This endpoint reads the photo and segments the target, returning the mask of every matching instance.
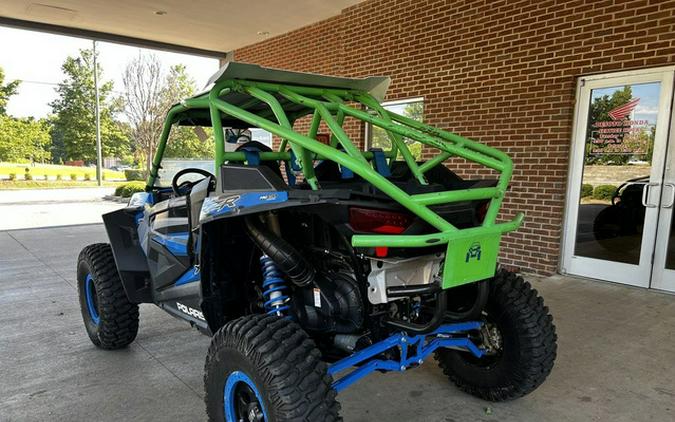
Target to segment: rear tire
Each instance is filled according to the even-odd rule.
[[[230,322],[220,329],[212,338],[205,364],[205,401],[209,421],[223,421],[227,412],[237,420],[263,420],[267,422],[296,421],[339,421],[339,405],[335,399],[337,393],[332,388],[332,377],[327,374],[327,365],[320,360],[319,351],[300,326],[290,320],[268,315],[250,315]]]
[[[130,302],[127,297],[119,276],[110,245],[101,243],[86,246],[81,252],[78,259],[77,273],[78,289],[81,312],[86,330],[93,344],[101,348],[110,350],[124,348],[134,340],[138,332],[139,318],[138,305]]]
[[[470,394],[489,401],[505,401],[523,396],[533,391],[547,378],[553,367],[557,349],[555,328],[552,317],[535,289],[521,277],[513,273],[500,269],[491,282],[490,293],[483,317],[489,327],[496,328],[502,346],[489,355],[477,359],[468,353],[454,350],[442,349],[436,352],[435,357],[446,376],[462,390]]]

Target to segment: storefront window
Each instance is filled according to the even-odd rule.
[[[421,122],[423,121],[424,103],[423,98],[413,98],[404,100],[388,102],[382,104],[385,109]],[[367,148],[380,148],[385,151],[391,150],[391,142],[386,132],[381,128],[368,125],[367,133],[368,137]],[[405,141],[412,154],[415,159],[420,160],[422,156],[422,144],[413,141],[405,137]]]
[[[660,83],[644,83],[591,90],[591,95],[586,136],[585,153],[575,252],[577,256],[634,264],[639,263],[645,218],[644,195],[649,183],[652,166],[652,159],[660,90]]]

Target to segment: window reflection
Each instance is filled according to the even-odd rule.
[[[423,122],[424,104],[424,100],[419,99],[402,100],[385,103],[382,104],[383,108],[387,110],[410,118],[417,121]],[[369,125],[368,130],[369,139],[368,142],[368,148],[379,148],[385,151],[391,150],[392,144],[385,130],[375,126]],[[417,160],[421,160],[422,156],[422,144],[418,142],[414,142],[404,137],[404,139],[413,157]]]
[[[579,202],[575,255],[605,260],[635,264],[639,264],[640,251],[645,214],[645,208],[642,203],[642,195],[650,176],[660,88],[660,83],[648,83],[596,89],[591,92],[585,149],[581,194]]]

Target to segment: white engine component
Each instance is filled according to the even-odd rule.
[[[368,277],[368,299],[373,304],[382,304],[390,301],[387,296],[387,287],[407,285],[413,285],[430,284],[439,274],[440,266],[443,257],[442,254],[434,254],[425,256],[399,260],[370,259],[371,263],[371,271]],[[400,298],[391,298],[392,301]]]

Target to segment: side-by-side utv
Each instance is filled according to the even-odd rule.
[[[350,79],[291,72],[230,62],[212,78],[210,91],[185,100],[169,111],[144,192],[133,195],[127,207],[103,216],[110,243],[89,245],[80,254],[77,271],[81,307],[87,333],[94,344],[104,349],[123,348],[137,335],[140,303],[153,303],[212,337],[205,364],[205,402],[210,421],[332,421],[340,419],[336,394],[375,371],[406,371],[432,356],[452,382],[470,394],[492,401],[515,399],[536,389],[551,371],[556,354],[556,333],[549,310],[528,282],[497,265],[501,235],[521,226],[522,213],[509,222],[497,219],[512,173],[512,163],[506,153],[389,111],[380,104],[389,83],[389,78]],[[213,170],[186,167],[167,179],[162,157],[173,126],[212,126],[215,143]],[[349,117],[383,130],[391,142],[391,149],[359,149],[348,136],[345,121]],[[442,163],[454,156],[487,167],[497,178],[465,181]],[[275,151],[263,143],[234,135],[255,127],[282,139]],[[423,144],[428,161],[417,161],[408,146],[415,141]],[[301,118],[307,125],[294,125]]]

